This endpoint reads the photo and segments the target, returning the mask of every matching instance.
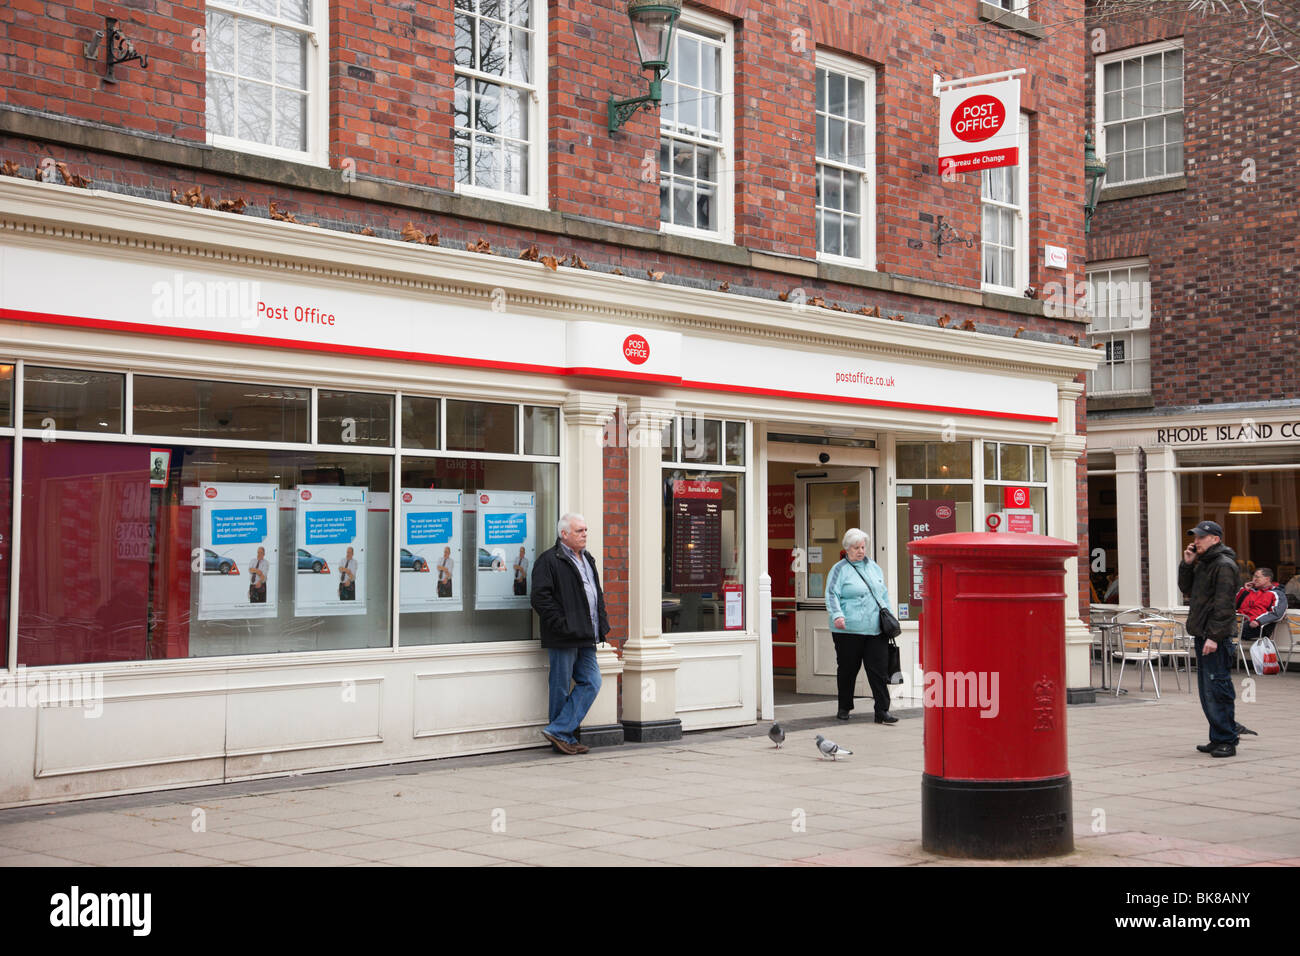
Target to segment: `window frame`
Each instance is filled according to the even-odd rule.
[[[1124,259],[1104,260],[1088,263],[1085,268],[1085,280],[1087,284],[1089,309],[1089,324],[1086,332],[1090,346],[1100,341],[1122,339],[1129,343],[1128,350],[1132,354],[1131,343],[1140,335],[1146,339],[1146,357],[1141,360],[1146,366],[1146,386],[1141,387],[1098,389],[1095,385],[1096,369],[1087,373],[1087,393],[1094,396],[1139,396],[1151,394],[1150,368],[1151,364],[1150,339],[1151,305],[1149,293],[1145,298],[1145,314],[1133,317],[1127,326],[1120,328],[1111,327],[1104,330],[1093,330],[1092,298],[1093,278],[1095,274],[1105,272],[1108,276],[1116,271],[1143,268],[1147,270],[1147,287],[1150,288],[1150,257],[1135,257]],[[1106,349],[1107,357],[1099,368],[1113,368],[1117,363],[1110,360],[1111,348]],[[1125,358],[1125,362],[1133,362],[1132,368],[1136,369],[1138,360]],[[1113,383],[1114,374],[1112,370],[1111,377]]]
[[[675,44],[683,31],[701,35],[720,43],[722,56],[719,72],[719,96],[721,103],[720,139],[716,144],[706,143],[699,138],[682,134],[681,139],[700,145],[708,145],[717,150],[717,195],[718,229],[711,230],[682,226],[659,220],[660,232],[734,245],[735,196],[736,188],[734,163],[735,149],[734,123],[735,101],[734,29],[731,23],[683,6],[675,33]],[[661,110],[659,137],[661,143],[665,135]],[[661,168],[656,183],[662,175]]]
[[[548,109],[549,71],[547,57],[549,30],[549,6],[539,0],[530,0],[530,19],[533,41],[530,51],[529,67],[533,82],[526,85],[457,65],[454,61],[454,18],[458,11],[453,3],[451,13],[453,19],[452,86],[453,107],[451,144],[453,149],[452,176],[455,181],[455,125],[454,102],[456,77],[463,75],[471,79],[527,90],[530,129],[532,133],[528,141],[528,162],[527,193],[521,194],[470,184],[454,183],[455,194],[487,199],[540,209],[548,209]]]
[[[1184,176],[1187,168],[1186,127],[1186,52],[1182,37],[1099,54],[1095,57],[1094,110],[1094,140],[1099,161],[1108,165],[1108,155],[1106,137],[1105,95],[1104,74],[1107,65],[1132,59],[1140,59],[1149,55],[1166,52],[1177,49],[1183,52],[1181,78],[1183,91],[1182,104],[1178,111],[1184,118],[1183,159],[1181,168],[1176,172],[1166,172],[1156,176],[1112,181],[1108,173],[1102,188],[1159,182],[1163,180]],[[1173,110],[1158,115],[1170,115]]]
[[[815,69],[822,69],[865,81],[866,89],[864,93],[866,130],[864,136],[865,153],[861,170],[860,217],[862,232],[860,239],[860,257],[851,257],[823,252],[821,229],[816,229],[817,260],[875,270],[876,263],[876,136],[876,98],[877,70],[869,65],[831,52],[818,50],[815,59]],[[823,160],[816,155],[821,143],[814,144],[814,161],[815,175],[819,175]],[[847,170],[853,168],[826,160],[837,168]],[[818,110],[818,104],[814,103],[814,118]]]
[[[300,24],[236,6],[238,0],[206,0],[204,7],[204,29],[208,44],[204,51],[205,135],[207,144],[214,147],[328,168],[329,164],[329,0],[310,0],[311,24]],[[307,138],[307,150],[300,151],[214,133],[206,107],[206,88],[209,69],[208,58],[211,41],[206,32],[207,15],[209,11],[285,29],[291,29],[307,35],[307,105],[304,116]]]
[[[980,202],[981,225],[979,266],[981,290],[1020,297],[1029,284],[1029,269],[1030,263],[1029,246],[1030,194],[1029,169],[1031,158],[1028,114],[1022,111],[1019,115],[1019,127],[1017,137],[1020,159],[1015,172],[1019,202],[1015,205],[995,200],[985,200],[983,188],[983,171],[981,171]],[[983,210],[987,202],[999,209],[1014,209],[1018,217],[1016,228],[1016,244],[1014,248],[1014,284],[1008,287],[985,281],[985,245],[983,231]]]

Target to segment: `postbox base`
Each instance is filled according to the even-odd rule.
[[[952,857],[984,859],[1023,859],[1064,855],[1073,851],[1072,801],[1070,775],[1031,781],[981,781],[953,780],[922,774],[922,843],[924,850]]]

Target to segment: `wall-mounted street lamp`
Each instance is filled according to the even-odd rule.
[[[139,61],[142,68],[148,69],[148,56],[138,52],[132,42],[116,27],[119,21],[115,18],[106,16],[106,27],[104,31],[96,31],[91,42],[83,45],[84,52],[87,58],[95,59],[100,43],[106,39],[105,52],[105,83],[116,83],[113,73],[115,66],[134,60]]]
[[[1088,131],[1085,136],[1085,234],[1089,233],[1091,223],[1096,207],[1101,187],[1107,171],[1107,167],[1105,163],[1099,161],[1095,151],[1092,133]]]
[[[608,101],[608,128],[611,135],[642,106],[656,108],[661,100],[661,79],[668,71],[671,47],[675,26],[681,12],[681,0],[628,0],[628,15],[631,22],[642,70],[652,70],[655,76],[650,82],[648,95],[619,101],[611,94]]]

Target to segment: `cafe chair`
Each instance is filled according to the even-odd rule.
[[[1145,621],[1152,627],[1154,648],[1162,664],[1164,659],[1169,659],[1175,676],[1176,686],[1180,688],[1178,660],[1184,661],[1183,668],[1188,675],[1188,693],[1192,691],[1191,672],[1191,661],[1192,653],[1189,640],[1181,623],[1175,620],[1166,618],[1156,618]]]
[[[1245,650],[1242,638],[1242,634],[1246,620],[1245,615],[1238,613],[1236,616],[1236,645],[1238,653],[1238,657],[1247,675],[1251,673],[1250,659]]]
[[[1141,669],[1141,664],[1145,663],[1152,675],[1156,698],[1161,698],[1154,664],[1159,660],[1159,651],[1155,644],[1154,626],[1150,624],[1135,623],[1123,625],[1121,635],[1122,648],[1114,652],[1114,656],[1121,661],[1120,673],[1116,683],[1115,695],[1120,696],[1125,667],[1129,661],[1137,662],[1140,676],[1140,690],[1144,689],[1144,674]]]

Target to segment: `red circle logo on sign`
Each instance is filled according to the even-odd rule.
[[[303,501],[310,500],[312,496],[309,490],[304,489],[301,493],[301,497]]]
[[[998,133],[1002,128],[1006,120],[1006,109],[1000,100],[988,94],[978,94],[961,102],[952,113],[950,124],[953,134],[959,139],[965,142],[980,142]]]
[[[994,513],[987,516],[986,523],[990,530],[996,530],[1002,520],[998,514]]]
[[[218,495],[217,489],[212,487],[208,487],[205,491],[205,495],[209,498],[214,498]]]
[[[489,504],[489,496],[485,494],[480,496],[480,502],[483,504]]]
[[[410,503],[413,499],[413,495],[409,492],[405,492],[402,496],[403,503]]]
[[[1017,507],[1023,507],[1027,504],[1028,496],[1025,489],[1018,488],[1013,491],[1013,501]]]
[[[940,506],[935,509],[936,516],[945,520],[953,516],[953,511],[949,506]]]
[[[628,361],[635,365],[641,365],[648,361],[649,355],[649,347],[647,339],[643,335],[634,334],[628,336],[623,343],[623,354]]]

